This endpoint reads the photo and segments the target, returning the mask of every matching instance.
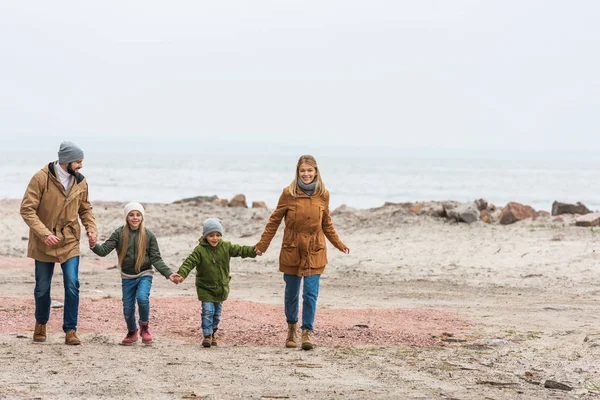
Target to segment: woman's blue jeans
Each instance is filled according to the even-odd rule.
[[[80,256],[75,256],[62,263],[61,266],[63,273],[64,293],[63,327],[64,332],[77,329],[79,300],[79,288],[78,271]],[[35,260],[35,278],[36,282],[34,290],[35,306],[35,314],[36,322],[42,324],[46,324],[50,318],[51,300],[51,283],[54,271],[55,263],[51,262],[44,262]]]
[[[137,300],[139,316],[139,321],[145,323],[149,322],[150,304],[149,297],[152,284],[152,276],[148,275],[132,279],[122,279],[123,314],[127,325],[128,330],[137,330],[138,328],[135,316],[135,305]]]
[[[304,280],[303,291],[302,324],[301,329],[307,329],[312,331],[316,312],[316,307],[318,295],[320,279],[320,275],[313,275],[302,277],[288,274],[284,274],[285,287],[284,302],[284,306],[286,318],[288,324],[294,324],[298,322],[299,300],[300,287],[303,279]]]
[[[221,318],[222,312],[222,302],[202,302],[202,324],[203,336],[211,336],[218,327]]]

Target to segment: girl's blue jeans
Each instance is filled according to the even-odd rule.
[[[128,330],[137,330],[138,328],[136,320],[135,307],[137,301],[139,316],[139,321],[145,323],[149,321],[150,305],[149,297],[152,284],[152,276],[141,276],[134,279],[122,279],[123,314],[127,325]]]
[[[284,302],[284,306],[286,318],[288,324],[294,324],[298,322],[299,300],[300,287],[303,280],[303,291],[302,324],[301,329],[307,329],[312,331],[316,312],[316,307],[318,295],[320,279],[320,275],[313,275],[302,277],[288,274],[284,274],[285,287]]]
[[[64,293],[63,332],[77,329],[79,300],[79,290],[80,284],[78,278],[79,256],[75,256],[62,263],[61,266],[63,273]],[[35,313],[36,323],[45,324],[49,321],[51,306],[51,283],[54,271],[55,263],[51,262],[44,262],[35,260],[35,280],[36,282],[34,290],[35,306]]]
[[[221,318],[222,312],[222,302],[202,302],[202,315],[201,313],[202,321],[201,327],[202,325],[203,336],[211,336],[218,327]]]

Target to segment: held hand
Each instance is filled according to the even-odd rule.
[[[262,256],[263,252],[258,249],[255,246],[254,250],[257,256]]]
[[[350,249],[347,247],[345,247],[343,251],[345,254],[349,254],[350,253]]]
[[[175,273],[174,273],[169,276],[169,280],[174,283],[177,284],[181,283],[183,280],[183,278],[179,275]]]
[[[45,240],[45,244],[50,247],[51,246],[58,244],[60,241],[60,240],[56,235],[50,234]]]
[[[93,247],[96,245],[97,241],[97,234],[94,232],[88,232],[87,234],[89,242],[89,246],[92,247]]]

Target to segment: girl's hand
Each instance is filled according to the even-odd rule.
[[[350,253],[350,249],[347,247],[345,247],[343,251],[345,254],[349,254]]]
[[[178,274],[174,273],[169,276],[169,280],[174,283],[177,284],[183,282],[183,277],[182,277]]]
[[[255,247],[254,250],[257,256],[262,256],[263,252],[262,254],[262,251],[261,251]]]

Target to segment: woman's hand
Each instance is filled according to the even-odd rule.
[[[56,235],[50,234],[52,235],[47,236],[45,240],[45,244],[50,247],[51,246],[58,244],[60,241],[60,240]]]

